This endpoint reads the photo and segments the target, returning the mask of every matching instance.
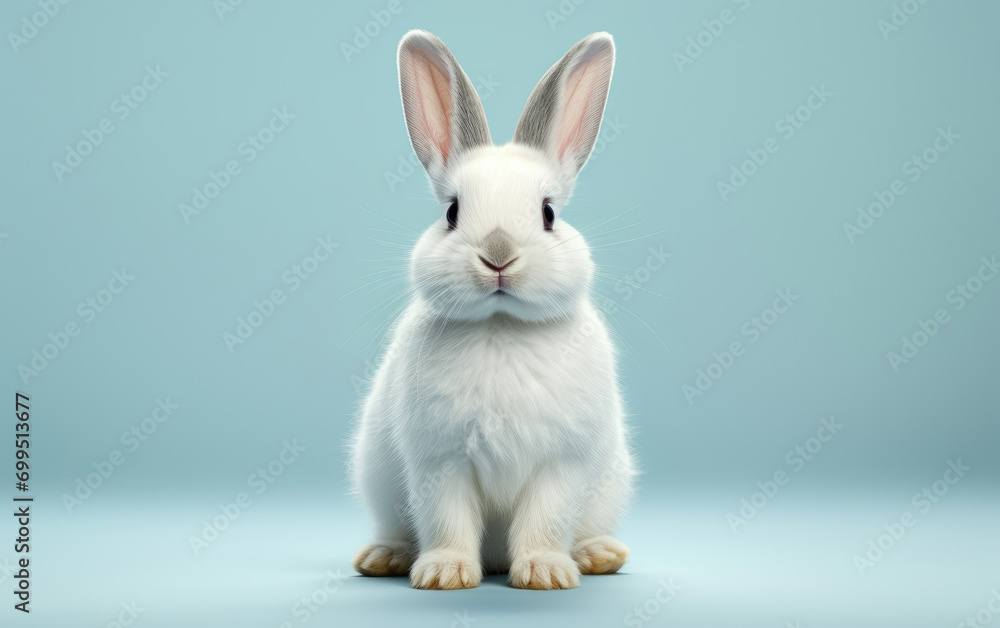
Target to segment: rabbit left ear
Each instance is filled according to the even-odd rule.
[[[588,160],[597,138],[610,86],[615,57],[613,38],[607,32],[598,32],[585,37],[572,47],[561,60],[551,67],[531,93],[515,130],[513,141],[540,149],[556,161],[567,176],[573,179]]]
[[[426,31],[412,30],[403,37],[398,48],[398,65],[401,96],[409,135],[416,154],[433,181],[439,180],[454,157],[466,149],[492,143],[482,104],[471,82],[448,48],[440,38]]]

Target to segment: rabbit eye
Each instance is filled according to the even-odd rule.
[[[455,229],[457,225],[458,211],[458,200],[453,200],[447,211],[446,216],[448,223],[448,229],[450,230]]]
[[[543,207],[543,213],[544,229],[547,231],[552,231],[555,217],[554,211],[550,204],[546,202]]]

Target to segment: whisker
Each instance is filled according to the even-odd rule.
[[[408,250],[412,248],[409,244],[395,243],[381,240],[368,236],[368,239],[374,242],[385,245],[404,248]]]
[[[583,229],[588,231],[594,228],[601,226],[618,218],[630,212],[639,207],[644,203],[641,202],[615,216],[614,216],[596,224],[591,225]]]
[[[597,245],[591,248],[602,248],[608,246],[612,246],[622,244],[639,240],[658,235],[665,233],[669,229],[664,229],[659,231],[645,235],[629,239],[616,242]]]
[[[401,224],[397,223],[371,211],[357,203],[355,203],[355,207],[356,206],[364,211],[403,229],[413,235],[417,235],[417,233]]]

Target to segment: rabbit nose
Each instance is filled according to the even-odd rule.
[[[498,273],[517,260],[515,246],[511,237],[506,231],[498,227],[485,236],[480,244],[481,249],[483,254],[479,255],[479,259],[489,268]]]
[[[479,259],[481,260],[483,264],[492,270],[498,272],[502,271],[519,258],[512,259],[501,265],[496,265],[491,262],[485,258],[481,255],[479,255]]]

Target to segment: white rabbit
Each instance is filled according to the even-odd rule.
[[[614,65],[612,36],[598,32],[581,40],[545,74],[527,101],[511,143],[494,147],[481,103],[470,81],[445,44],[430,32],[415,30],[405,34],[398,48],[399,79],[408,134],[442,208],[439,220],[423,234],[413,249],[410,270],[412,300],[393,328],[390,349],[379,365],[352,447],[350,466],[354,487],[375,518],[375,540],[357,551],[352,562],[361,575],[409,575],[413,587],[431,589],[469,588],[479,585],[483,573],[509,573],[509,583],[518,588],[563,589],[579,586],[579,574],[615,573],[628,558],[628,548],[610,536],[630,498],[634,473],[616,372],[616,355],[605,325],[589,296],[594,266],[585,240],[559,216],[598,136]]]

